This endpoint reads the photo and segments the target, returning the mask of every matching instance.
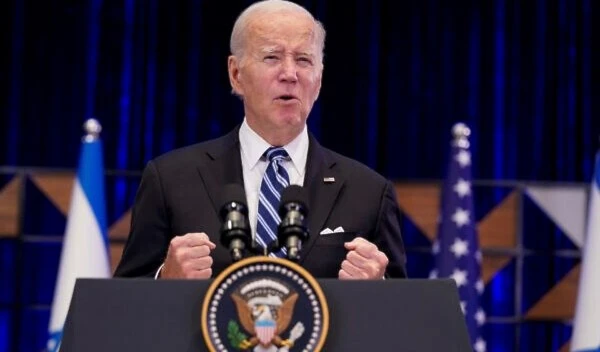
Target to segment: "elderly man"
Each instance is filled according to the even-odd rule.
[[[307,130],[306,121],[321,88],[325,29],[305,9],[293,3],[279,0],[257,2],[245,10],[236,21],[231,37],[231,55],[228,59],[229,76],[233,92],[240,97],[244,105],[245,119],[239,127],[223,137],[170,152],[149,162],[145,169],[133,209],[131,232],[115,276],[153,276],[159,278],[208,278],[219,273],[232,262],[228,250],[218,245],[220,222],[218,217],[220,193],[225,185],[232,183],[243,185],[246,194],[253,239],[260,245],[267,247],[276,232],[276,217],[273,213],[282,189],[289,184],[302,185],[309,193],[309,240],[304,244],[300,264],[317,277],[338,277],[342,279],[380,279],[384,277],[405,277],[405,254],[399,227],[399,213],[392,184],[365,166],[322,147]]]

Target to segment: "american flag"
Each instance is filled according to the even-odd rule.
[[[465,318],[474,351],[479,352],[486,352],[486,344],[481,333],[481,327],[485,321],[485,314],[480,304],[480,298],[485,286],[480,275],[481,253],[479,247],[474,214],[473,197],[471,185],[471,155],[467,138],[470,133],[469,129],[463,124],[456,124],[453,129],[454,136],[447,176],[442,189],[441,208],[437,239],[432,247],[435,257],[435,267],[430,276],[432,278],[454,278],[459,291],[460,302]]]

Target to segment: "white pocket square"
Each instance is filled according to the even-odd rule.
[[[330,228],[326,228],[321,231],[320,234],[321,235],[327,235],[335,233],[340,233],[344,232],[344,231],[343,227],[340,226],[332,230]]]

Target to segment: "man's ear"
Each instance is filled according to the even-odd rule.
[[[233,93],[240,96],[243,96],[243,92],[242,85],[240,79],[240,62],[239,58],[231,54],[228,58],[228,70],[229,78]]]

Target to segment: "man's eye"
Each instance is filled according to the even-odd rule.
[[[308,58],[305,57],[301,57],[296,60],[301,64],[306,65],[310,65],[312,64],[312,60]]]
[[[279,58],[275,55],[268,55],[266,56],[265,56],[264,60],[267,61],[275,61]]]

